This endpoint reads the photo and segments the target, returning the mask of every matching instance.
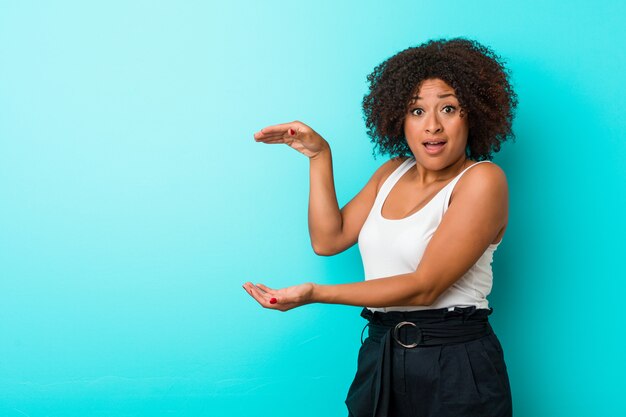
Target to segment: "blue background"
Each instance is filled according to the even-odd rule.
[[[357,247],[329,259],[312,253],[307,231],[308,161],[287,146],[256,144],[251,135],[263,126],[300,119],[320,132],[332,146],[339,203],[345,205],[386,158],[373,159],[360,108],[368,72],[397,51],[433,38],[467,36],[492,47],[507,61],[520,102],[515,123],[517,142],[506,144],[495,160],[507,172],[511,194],[510,225],[494,260],[493,325],[505,348],[517,417],[624,415],[624,272],[626,123],[624,89],[626,7],[623,1],[426,2],[422,1],[209,2],[195,1],[0,1],[0,416],[336,416],[347,415],[343,401],[355,370],[362,321],[357,307],[313,305],[284,314],[260,309],[240,287],[247,280],[279,287],[307,281],[334,283],[361,281],[363,272]]]

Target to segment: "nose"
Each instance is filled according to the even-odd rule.
[[[425,129],[428,134],[434,134],[438,133],[442,131],[442,125],[440,121],[436,112],[433,112],[428,115],[426,120],[425,123]]]

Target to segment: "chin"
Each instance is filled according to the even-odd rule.
[[[459,161],[463,156],[463,155],[456,156],[452,157],[448,155],[439,155],[435,156],[429,155],[418,155],[415,161],[425,168],[429,170],[436,171],[444,169],[449,167]]]
[[[444,166],[447,164],[452,163],[458,159],[451,157],[448,155],[443,154],[437,155],[430,155],[421,153],[416,155],[417,160],[425,165],[432,166],[440,165]]]

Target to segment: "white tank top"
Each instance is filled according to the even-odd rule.
[[[393,220],[382,217],[382,206],[392,188],[398,181],[416,162],[414,158],[408,158],[388,177],[380,189],[370,212],[359,234],[358,243],[364,267],[365,279],[368,280],[413,272],[415,271],[432,236],[439,225],[447,209],[454,186],[466,171],[477,164],[490,161],[481,161],[468,167],[448,183],[421,209],[405,218]],[[452,309],[456,306],[476,306],[476,308],[488,308],[487,296],[491,291],[493,279],[491,265],[494,253],[499,243],[491,244],[475,264],[458,280],[450,287],[430,306],[396,306],[384,308],[367,307],[373,311],[401,311],[445,308]]]

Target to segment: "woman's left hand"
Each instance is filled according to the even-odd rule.
[[[262,284],[254,284],[247,282],[242,286],[262,307],[282,311],[286,311],[313,302],[312,298],[314,287],[314,283],[307,283],[276,290],[268,287]]]

